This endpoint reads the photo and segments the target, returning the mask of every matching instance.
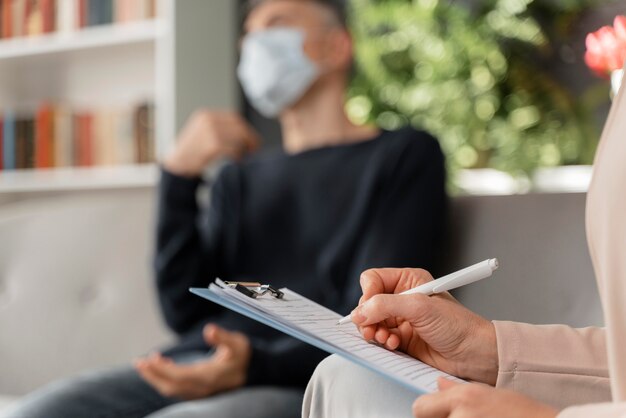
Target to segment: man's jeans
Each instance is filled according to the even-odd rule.
[[[0,414],[1,418],[138,418],[142,417],[157,418],[236,418],[281,418],[300,417],[303,392],[293,389],[270,387],[247,387],[218,394],[205,399],[193,401],[182,401],[162,396],[143,380],[131,366],[111,370],[91,372],[53,383],[22,398]]]

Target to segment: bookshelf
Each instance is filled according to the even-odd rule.
[[[149,45],[154,43],[158,37],[158,29],[162,28],[157,19],[148,19],[150,20],[138,21],[129,23],[97,26],[91,27],[68,33],[55,33],[30,37],[21,37],[12,39],[0,40],[0,59],[4,64],[34,57],[58,54],[57,57],[64,53],[74,53],[99,48],[103,49],[139,43]]]
[[[157,0],[157,18],[95,26],[69,32],[50,33],[29,37],[0,39],[0,108],[33,109],[42,103],[67,104],[73,109],[92,108],[114,109],[146,102],[154,103],[154,157],[159,160],[173,146],[177,132],[191,113],[198,108],[239,108],[239,93],[235,78],[238,4],[230,0]],[[158,171],[155,163],[129,163],[125,161],[113,164],[94,162],[94,166],[39,169],[0,170],[0,195],[46,192],[77,191],[134,187],[151,187],[157,183]]]
[[[16,171],[7,171],[0,176],[0,194],[6,193],[60,192],[97,190],[123,188],[152,187],[158,179],[158,170],[155,164],[144,164],[142,165],[126,165],[111,167],[69,168],[39,169]]]

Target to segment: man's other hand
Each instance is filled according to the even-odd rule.
[[[171,359],[158,354],[154,354],[144,359],[137,360],[134,366],[143,379],[156,389],[163,396],[190,400],[204,398],[219,392],[231,390],[241,386],[246,382],[248,365],[251,357],[251,348],[248,338],[242,333],[227,331],[214,325],[207,325],[204,329],[204,338],[208,345],[215,347],[215,353],[205,360],[190,364],[177,364]]]

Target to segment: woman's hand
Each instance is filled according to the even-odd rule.
[[[413,404],[413,415],[417,418],[526,418],[556,418],[558,411],[548,406],[534,401],[513,391],[495,389],[485,385],[477,384],[460,384],[443,379],[439,379],[439,393],[420,396]]]
[[[363,292],[360,304],[352,313],[352,319],[359,329],[365,339],[375,341],[392,350],[398,349],[434,367],[456,376],[495,386],[498,370],[498,359],[495,329],[491,322],[465,308],[447,293],[431,296],[425,296],[420,294],[402,295],[397,294],[434,279],[427,271],[420,269],[395,269],[374,269],[364,272],[361,277],[361,285]]]
[[[157,354],[135,362],[135,367],[143,379],[156,389],[163,396],[190,400],[204,398],[218,392],[234,389],[243,385],[247,378],[247,370],[251,355],[251,350],[248,338],[243,334],[236,332],[230,332],[213,325],[207,325],[204,330],[204,338],[208,345],[215,347],[215,353],[206,360],[190,364],[176,364],[170,359]]]

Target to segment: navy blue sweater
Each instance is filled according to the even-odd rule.
[[[206,287],[216,276],[226,280],[257,281],[291,289],[342,314],[347,314],[357,303],[361,294],[359,278],[361,272],[371,267],[416,267],[431,268],[440,246],[444,226],[446,205],[444,160],[437,141],[426,133],[407,128],[396,132],[384,131],[372,140],[344,145],[319,148],[293,155],[277,152],[255,156],[241,163],[226,166],[212,185],[210,204],[203,210],[197,203],[196,194],[202,180],[178,177],[163,170],[160,187],[156,258],[155,263],[159,297],[166,322],[180,337],[180,342],[165,354],[206,349],[201,332],[203,325],[209,322],[246,333],[251,340],[253,352],[248,373],[247,385],[305,386],[314,369],[326,353],[189,293],[188,287]]]

